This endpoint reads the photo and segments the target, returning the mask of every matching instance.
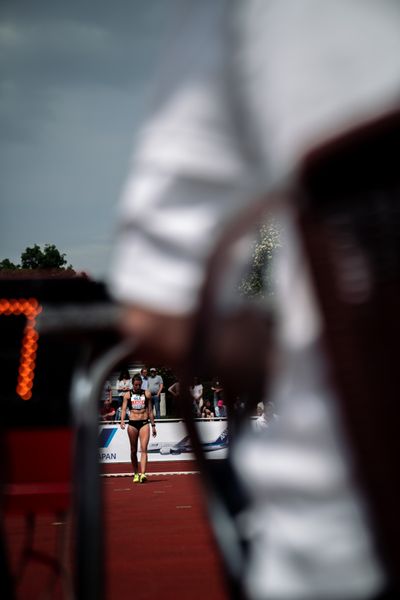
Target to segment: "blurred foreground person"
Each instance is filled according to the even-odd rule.
[[[130,174],[120,207],[120,222],[111,289],[116,299],[125,307],[123,322],[127,335],[134,335],[153,359],[179,365],[183,361],[204,275],[204,267],[215,239],[238,210],[261,195],[271,195],[288,181],[306,152],[334,136],[398,106],[400,97],[400,3],[395,1],[349,0],[323,3],[315,0],[226,2],[211,0],[187,6],[179,28],[182,34],[175,40],[154,107],[139,137]],[[334,392],[328,383],[326,361],[320,345],[323,326],[291,216],[285,215],[286,240],[276,268],[279,274],[276,292],[277,348],[281,364],[270,385],[270,394],[280,419],[256,434],[250,425],[235,445],[234,465],[252,501],[240,518],[243,536],[249,544],[249,559],[243,574],[244,591],[250,599],[368,599],[398,597],[373,539],[367,504],[353,473],[353,458],[344,434]]]

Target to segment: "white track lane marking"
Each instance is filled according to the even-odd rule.
[[[181,471],[177,472],[157,472],[147,473],[146,475],[149,477],[157,476],[178,475],[192,475],[196,474],[196,475],[200,473],[199,471]],[[133,473],[114,473],[110,474],[102,474],[99,476],[107,478],[118,477],[133,477]]]

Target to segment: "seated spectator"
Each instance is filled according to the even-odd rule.
[[[201,412],[201,417],[207,419],[214,419],[214,413],[212,410],[212,406],[210,401],[208,400],[206,400],[206,401],[203,405]]]
[[[275,407],[273,401],[268,401],[263,406],[263,411],[254,422],[254,427],[256,431],[260,431],[266,429],[270,426],[272,422],[276,420],[278,417],[275,411]],[[257,413],[259,408],[259,404],[257,407]]]
[[[216,405],[215,408],[215,416],[219,418],[225,418],[227,415],[226,404],[225,406],[224,401],[222,398],[218,400]]]
[[[259,417],[263,415],[264,413],[264,402],[258,402],[256,409],[256,416]]]
[[[100,417],[102,421],[110,420],[114,419],[116,412],[116,410],[110,401],[104,401],[104,402],[100,409]]]
[[[102,399],[99,412],[100,419],[104,421],[112,419],[115,415],[116,411],[112,403],[112,389],[111,384],[109,380],[107,380],[104,385],[103,390]]]

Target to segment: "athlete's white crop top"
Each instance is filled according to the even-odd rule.
[[[141,411],[145,409],[146,405],[146,399],[145,394],[143,390],[141,390],[137,393],[132,391],[131,398],[131,409]]]

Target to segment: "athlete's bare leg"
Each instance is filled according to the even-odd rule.
[[[133,473],[138,473],[138,464],[137,455],[138,441],[139,433],[135,427],[128,425],[128,434],[130,443],[131,451],[130,455],[133,469]]]
[[[139,432],[140,439],[141,453],[141,471],[143,474],[146,473],[148,454],[147,450],[149,441],[150,433],[150,426],[149,424],[142,427]]]

